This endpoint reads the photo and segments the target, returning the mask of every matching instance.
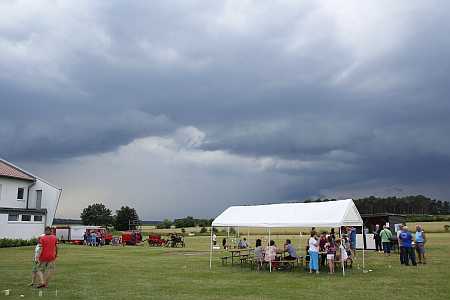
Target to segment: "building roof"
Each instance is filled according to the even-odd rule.
[[[227,209],[212,222],[212,226],[219,227],[235,226],[238,227],[263,227],[267,228],[274,227],[309,227],[313,226],[324,227],[355,226],[361,226],[363,222],[355,205],[351,199],[337,201],[305,203],[292,203],[250,206],[232,206]]]
[[[371,214],[361,214],[361,217],[363,218],[367,218],[384,217],[396,216],[399,217],[406,217],[406,216],[402,214],[390,213],[375,213]]]
[[[20,179],[31,181],[35,181],[36,178],[32,176],[28,173],[24,171],[12,164],[0,158],[0,178],[1,176]]]

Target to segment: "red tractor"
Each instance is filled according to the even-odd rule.
[[[162,239],[160,235],[152,235],[147,239],[149,246],[159,246],[161,247],[165,245],[167,241],[164,239]]]
[[[142,242],[142,235],[140,231],[132,230],[130,231],[126,231],[122,233],[122,244],[125,245],[136,245]]]

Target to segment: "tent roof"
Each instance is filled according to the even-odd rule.
[[[219,227],[226,227],[230,226],[241,227],[313,227],[311,226],[324,227],[355,226],[362,226],[363,222],[361,217],[352,199],[323,202],[301,203],[293,203],[247,206],[232,206],[227,209],[212,222],[212,226]]]

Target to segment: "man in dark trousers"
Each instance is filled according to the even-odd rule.
[[[416,265],[415,253],[412,247],[412,240],[413,242],[412,234],[408,231],[408,227],[407,226],[403,226],[402,230],[399,236],[399,241],[401,241],[404,251],[403,264],[407,266],[409,265],[409,261],[411,260],[412,265]]]
[[[39,257],[39,261],[38,270],[37,274],[41,282],[38,288],[47,288],[49,279],[53,274],[55,270],[55,261],[57,257],[57,251],[58,253],[57,244],[57,239],[55,235],[52,235],[51,227],[47,226],[45,229],[45,235],[40,238],[39,242],[41,246],[41,251]]]

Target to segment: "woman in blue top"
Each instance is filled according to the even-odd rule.
[[[425,255],[425,250],[424,245],[426,241],[425,233],[420,225],[416,225],[416,231],[415,235],[416,245],[416,250],[418,257],[418,263],[421,264],[426,264]]]

